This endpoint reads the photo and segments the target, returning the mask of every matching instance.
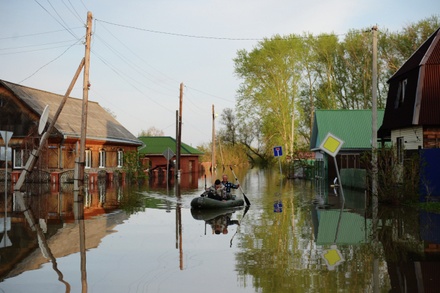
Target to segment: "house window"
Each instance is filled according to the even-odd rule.
[[[119,168],[123,166],[123,151],[121,148],[119,151],[118,149],[117,156],[117,167],[119,167]]]
[[[104,149],[101,149],[99,152],[99,168],[105,168],[106,166],[106,153]]]
[[[16,149],[14,149],[13,152],[13,163],[14,169],[21,169],[25,167],[24,156],[24,150]]]
[[[395,106],[396,109],[402,106],[405,99],[405,97],[407,89],[407,79],[404,79],[399,82]]]
[[[396,143],[397,155],[398,163],[403,163],[404,157],[404,137],[397,137],[396,139]]]
[[[88,150],[85,150],[85,168],[91,168],[92,164],[92,151],[90,149],[86,149]]]

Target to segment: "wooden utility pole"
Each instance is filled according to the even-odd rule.
[[[216,168],[216,149],[215,130],[215,116],[214,105],[212,105],[212,155],[211,170],[212,174],[213,174]]]
[[[377,175],[378,171],[377,160],[377,26],[372,27],[373,37],[373,45],[372,68],[372,163],[372,202],[373,208],[377,208],[378,201],[377,194]]]
[[[86,40],[85,46],[85,50],[83,78],[83,90],[82,113],[80,143],[79,156],[77,156],[75,167],[74,190],[77,193],[74,193],[75,200],[78,200],[78,193],[83,194],[84,180],[85,154],[85,152],[87,125],[88,97],[88,93],[90,85],[89,80],[90,56],[90,50],[92,27],[92,13],[88,11],[87,15]]]
[[[181,83],[180,86],[179,103],[178,124],[177,135],[176,156],[176,171],[175,169],[176,174],[176,178],[180,178],[180,170],[181,166],[180,162],[181,152],[181,143],[182,123],[182,113],[183,93],[183,83]]]

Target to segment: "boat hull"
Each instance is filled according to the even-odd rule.
[[[191,207],[195,209],[222,209],[226,208],[239,207],[244,205],[244,203],[243,199],[234,199],[223,201],[218,200],[209,198],[210,197],[195,197],[191,202]]]

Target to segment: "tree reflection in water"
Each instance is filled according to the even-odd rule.
[[[236,171],[252,204],[249,209],[201,213],[190,209],[190,200],[199,195],[204,183],[202,178],[199,182],[200,189],[182,189],[177,197],[173,188],[168,189],[148,186],[89,186],[81,208],[81,202],[74,203],[71,189],[59,191],[43,185],[35,188],[24,199],[26,208],[15,211],[10,234],[12,246],[0,249],[2,282],[0,289],[16,288],[32,282],[33,271],[45,276],[44,282],[64,291],[77,287],[81,278],[84,293],[89,284],[100,284],[100,289],[111,292],[134,286],[152,291],[174,292],[177,286],[183,290],[195,287],[191,277],[203,275],[207,282],[197,285],[195,292],[207,292],[219,277],[203,272],[215,270],[224,280],[229,292],[361,292],[417,292],[422,288],[427,292],[435,290],[439,268],[439,216],[406,208],[380,206],[377,212],[377,227],[373,227],[373,214],[366,203],[364,192],[345,190],[345,204],[341,210],[340,198],[331,191],[319,195],[322,200],[313,204],[315,193],[310,182],[298,180],[280,180],[277,172],[254,170],[244,173]],[[329,270],[322,255],[335,244],[345,261]],[[38,233],[31,228],[47,223],[47,230],[43,229],[48,251],[52,252],[52,260],[44,258],[38,245]],[[36,221],[31,225],[22,214],[28,209],[34,214],[26,216]],[[35,292],[45,292],[44,286],[32,286]],[[49,260],[55,268],[48,271],[44,265]],[[217,226],[230,226],[226,235]],[[80,236],[85,238],[85,246],[80,246]],[[102,282],[98,279],[105,274],[108,278]],[[12,208],[12,194],[7,207]],[[84,231],[79,227],[82,218],[84,225]],[[55,269],[58,279],[52,277]],[[111,283],[118,277],[118,283]]]

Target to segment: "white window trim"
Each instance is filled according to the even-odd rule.
[[[100,149],[102,150],[99,150],[99,168],[105,168],[106,166],[106,153],[104,149]]]
[[[13,149],[13,168],[16,169],[23,169],[25,167],[24,160],[24,150],[20,149]],[[18,151],[21,153],[19,154],[20,158],[20,165],[17,165],[17,159],[16,161],[17,151]]]
[[[91,169],[92,159],[92,151],[88,149],[86,150],[85,151],[85,168],[89,169],[90,167]]]
[[[117,167],[119,168],[123,167],[123,157],[124,153],[123,150],[118,150],[117,155]]]

